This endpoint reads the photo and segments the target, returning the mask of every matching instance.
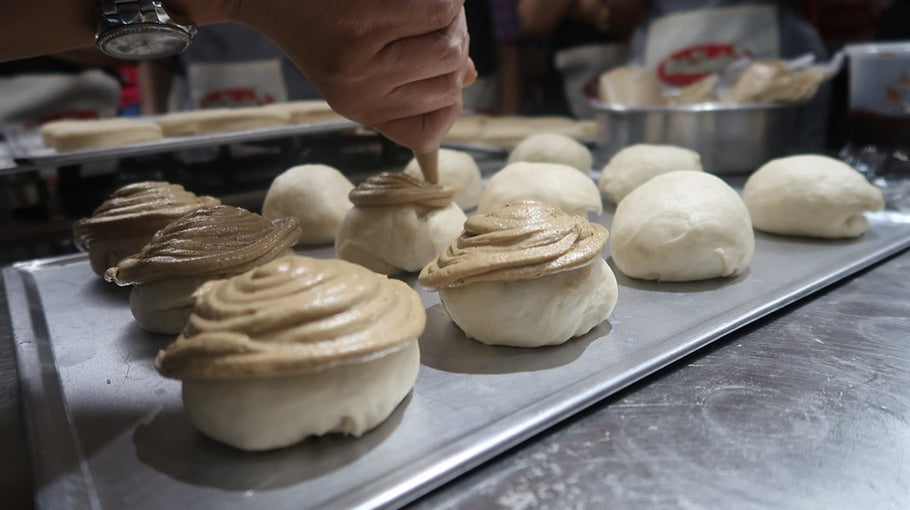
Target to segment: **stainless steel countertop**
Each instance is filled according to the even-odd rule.
[[[509,451],[414,503],[413,508],[644,508],[910,508],[910,252],[906,251],[735,334]],[[4,313],[0,313],[0,487],[6,508],[23,508],[30,503],[30,474],[23,430],[17,408],[17,383],[10,328]],[[6,299],[0,288],[0,303]]]

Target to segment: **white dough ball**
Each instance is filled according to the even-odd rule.
[[[341,259],[361,265],[375,272],[390,275],[403,271],[412,272],[419,271],[461,234],[466,217],[463,211],[453,202],[446,207],[427,211],[414,205],[394,206],[354,207],[346,216],[337,235],[335,245],[337,255]]]
[[[176,276],[159,281],[133,286],[130,292],[129,301],[132,314],[140,327],[147,331],[166,334],[178,334],[183,330],[186,323],[193,310],[196,299],[193,294],[197,289],[212,278]]]
[[[614,308],[618,295],[618,286],[614,275],[604,259],[598,257],[594,262],[583,267],[527,280],[479,282],[439,290],[440,299],[446,311],[452,319],[468,336],[486,344],[526,347],[561,344],[573,337],[583,335],[607,318]]]
[[[511,151],[506,164],[521,162],[558,163],[567,165],[577,169],[587,175],[592,170],[593,158],[589,149],[579,142],[567,135],[556,133],[539,133],[529,136],[522,141]]]
[[[703,171],[699,154],[686,148],[668,145],[636,144],[625,148],[616,153],[602,170],[598,186],[600,190],[612,203],[617,204],[634,189],[657,175],[680,170]]]
[[[416,380],[419,367],[419,348],[415,338],[403,349],[369,361],[340,365],[318,372],[259,379],[215,380],[183,380],[182,395],[187,416],[196,428],[210,437],[243,450],[258,451],[279,448],[297,443],[307,437],[335,432],[359,436],[383,422],[410,392]]]
[[[749,177],[743,189],[743,197],[756,229],[777,234],[826,238],[844,238],[861,236],[867,229],[868,223],[863,212],[881,210],[884,206],[881,191],[868,182],[864,176],[848,165],[836,159],[819,155],[798,155],[773,160],[765,164]]]
[[[140,252],[143,246],[149,242],[151,235],[125,235],[117,237],[93,240],[89,252],[89,259],[92,270],[97,274],[103,277],[108,268],[116,266],[120,261],[129,256]]]
[[[676,171],[657,176],[637,188],[624,198],[617,207],[611,229],[610,249],[615,263],[624,274],[634,278],[664,281],[693,281],[740,274],[747,268],[754,254],[754,233],[747,208],[737,193],[719,178],[708,173],[693,171]]]
[[[292,167],[276,177],[270,186],[263,204],[262,214],[265,218],[274,219],[285,217],[294,217],[298,219],[302,231],[299,244],[315,245],[332,243],[346,214],[353,206],[347,196],[355,186],[340,172],[329,166],[318,164],[307,164]]]
[[[588,211],[593,211],[599,215],[602,211],[602,203],[598,189],[591,178],[571,167],[563,164],[549,163],[518,162],[508,165],[491,177],[484,189],[478,208],[478,213],[486,213],[500,208],[511,202],[524,199],[535,199],[558,206],[566,213],[585,217]]]
[[[482,174],[473,157],[467,152],[448,149],[440,149],[438,162],[439,184],[453,186],[455,193],[453,200],[462,210],[469,210],[475,208],[479,201],[482,189]],[[404,172],[422,180],[423,176],[416,158],[410,161],[405,168]]]

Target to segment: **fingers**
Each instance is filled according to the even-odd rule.
[[[457,104],[435,111],[416,116],[394,120],[376,125],[376,129],[392,140],[419,153],[426,153],[438,148],[440,142],[460,114],[462,107],[460,99]]]
[[[469,38],[463,5],[465,0],[346,0],[342,2],[316,2],[311,10],[300,10],[292,0],[283,0],[287,8],[276,10],[250,7],[244,11],[248,17],[236,20],[262,32],[281,46],[336,111],[353,120],[374,127],[390,138],[412,149],[426,150],[433,149],[460,113],[462,88],[476,80],[476,69],[468,56]]]
[[[379,12],[373,13],[372,16],[376,24],[384,26],[390,30],[390,39],[401,39],[443,29],[449,26],[463,8],[464,0],[398,0],[394,2],[375,2],[375,0],[366,0],[380,6]]]
[[[386,95],[383,103],[370,112],[370,116],[373,123],[381,123],[389,120],[415,116],[445,108],[458,103],[461,99],[463,73],[460,69],[449,74],[403,85]]]
[[[390,121],[376,123],[374,127],[389,138],[417,152],[428,152],[436,148],[448,132],[462,110],[462,100],[460,92],[454,95],[454,103],[432,110],[428,113],[419,113]],[[477,74],[473,62],[468,58],[463,69],[445,78],[449,79],[449,86],[459,89],[469,86],[476,80]],[[402,89],[402,93],[411,94],[411,97],[419,97],[427,92],[414,92]],[[430,84],[426,82],[418,85],[424,85],[433,88]],[[425,110],[430,108],[423,106]]]
[[[469,40],[465,14],[462,8],[445,28],[420,35],[397,40],[385,46],[376,57],[378,66],[385,70],[384,74],[388,82],[396,83],[396,87],[408,83],[449,74],[463,67],[468,51]]]
[[[368,106],[369,112],[363,112],[366,122],[393,140],[415,150],[424,151],[433,149],[448,131],[461,110],[461,90],[476,81],[477,73],[473,61],[468,57],[469,39],[463,8],[450,25],[440,31],[399,41],[387,47],[383,57],[392,73],[399,72],[397,79],[405,81],[384,95],[381,104]]]

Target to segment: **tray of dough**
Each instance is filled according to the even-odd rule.
[[[39,508],[268,508],[275,509],[396,507],[408,502],[642,378],[752,322],[910,246],[910,223],[881,214],[870,216],[870,228],[861,238],[845,241],[816,241],[757,234],[755,256],[749,270],[738,277],[694,283],[661,283],[630,280],[617,271],[620,298],[610,318],[588,334],[558,346],[532,349],[487,346],[466,338],[444,312],[435,293],[420,291],[428,316],[427,328],[419,340],[421,364],[415,388],[386,422],[359,438],[334,435],[306,440],[292,447],[263,453],[245,453],[220,444],[197,433],[183,414],[179,382],[161,377],[151,364],[156,353],[174,339],[141,331],[130,315],[127,289],[106,284],[92,273],[85,255],[23,262],[2,271],[13,333]],[[333,248],[297,251],[317,257],[333,257]],[[609,226],[609,212],[598,220]],[[404,280],[416,286],[413,275]]]
[[[10,154],[14,160],[22,164],[45,167],[80,164],[98,161],[196,148],[269,140],[293,136],[318,134],[335,132],[360,127],[357,123],[344,119],[330,121],[294,123],[280,126],[185,136],[167,136],[157,140],[118,146],[59,152],[43,143],[40,131],[36,129],[27,129],[7,128],[3,132]]]

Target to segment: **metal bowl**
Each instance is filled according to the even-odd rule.
[[[690,105],[651,107],[631,107],[593,102],[597,124],[597,160],[605,162],[622,148],[639,143],[667,144],[685,147],[700,153],[704,170],[717,174],[741,174],[750,173],[769,160],[799,151],[804,144],[802,127],[805,115],[805,103],[771,104],[736,104],[706,103]]]

